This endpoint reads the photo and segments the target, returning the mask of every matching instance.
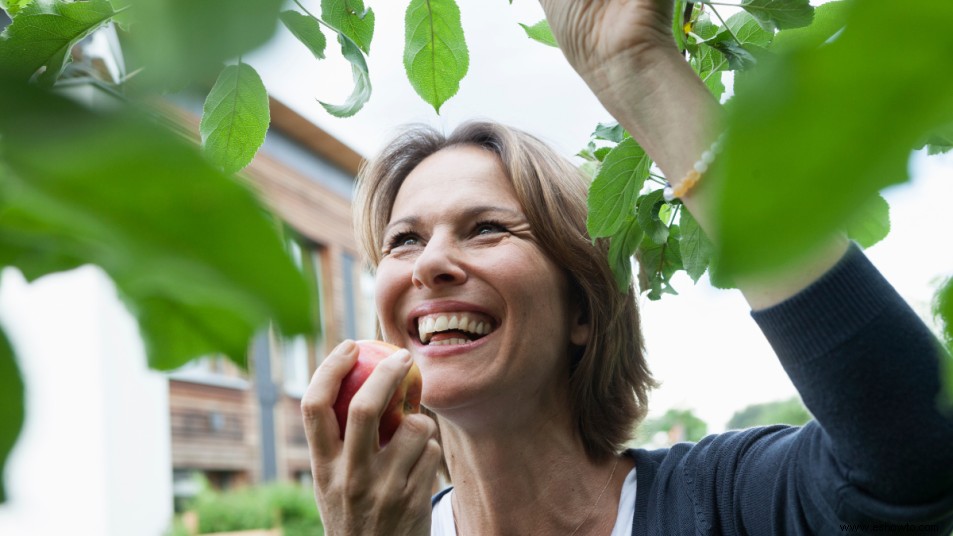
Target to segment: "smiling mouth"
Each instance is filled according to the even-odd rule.
[[[417,330],[419,339],[422,344],[431,346],[442,345],[455,345],[466,344],[482,338],[495,330],[494,321],[489,317],[480,313],[468,312],[448,312],[422,316],[417,319]]]

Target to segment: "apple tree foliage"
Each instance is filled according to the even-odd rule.
[[[295,36],[319,62],[333,39],[351,68],[354,89],[344,102],[318,101],[327,112],[340,118],[357,114],[373,93],[367,60],[372,48],[376,13],[359,0],[215,0],[0,0],[12,22],[0,35],[0,267],[17,267],[29,280],[89,263],[103,267],[138,320],[152,368],[171,369],[201,355],[219,351],[241,364],[253,333],[271,322],[286,335],[315,332],[315,294],[285,250],[278,226],[237,173],[248,165],[263,142],[269,123],[267,88],[242,55],[260,48],[280,27]],[[671,276],[684,270],[695,282],[707,271],[714,284],[728,287],[733,276],[775,268],[810,252],[829,234],[841,229],[864,247],[881,240],[889,230],[889,208],[878,191],[908,179],[907,163],[913,150],[942,153],[953,148],[953,32],[941,31],[953,22],[953,4],[946,0],[840,0],[814,7],[805,0],[743,0],[729,4],[707,0],[676,0],[673,33],[687,60],[715,96],[726,102],[724,149],[708,177],[715,191],[717,244],[709,240],[683,205],[662,199],[663,178],[642,148],[616,124],[599,124],[579,156],[592,176],[587,226],[593,238],[608,238],[610,260],[620,288],[636,277],[640,291],[653,300],[672,292]],[[410,85],[436,111],[457,92],[471,62],[456,0],[407,0],[403,62]],[[151,96],[213,80],[200,125],[202,151],[164,125],[161,116],[142,104]],[[12,348],[0,330],[0,471],[23,422],[23,387]],[[116,27],[125,68],[119,80],[106,80],[72,62],[77,43],[109,26]],[[63,97],[60,90],[80,80],[117,95],[117,105],[94,110]],[[951,340],[953,283],[947,282],[938,294],[936,311]],[[530,39],[558,48],[546,21],[521,25]],[[727,73],[733,73],[733,96],[725,97]],[[947,390],[953,399],[953,366],[949,366]],[[728,4],[737,12],[722,16]]]

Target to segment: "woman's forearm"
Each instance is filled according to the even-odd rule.
[[[629,65],[606,66],[601,78],[605,83],[593,88],[603,105],[640,144],[673,185],[677,186],[692,168],[702,153],[709,148],[723,128],[720,121],[721,107],[674,46],[647,51]],[[758,310],[775,305],[801,291],[830,269],[845,253],[848,241],[843,237],[833,237],[812,255],[774,273],[740,278],[735,281],[753,309]],[[712,240],[718,242],[718,230],[713,208],[716,188],[711,177],[703,177],[700,183],[681,200]]]

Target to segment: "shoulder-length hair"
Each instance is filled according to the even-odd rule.
[[[636,425],[646,415],[649,390],[656,386],[646,363],[637,306],[632,284],[624,294],[618,289],[607,259],[608,243],[602,239],[592,241],[586,229],[588,178],[570,162],[534,136],[493,122],[480,121],[463,124],[447,137],[430,127],[414,127],[404,132],[391,142],[376,159],[364,167],[359,174],[354,210],[356,232],[366,259],[373,268],[380,262],[383,231],[389,220],[394,201],[403,182],[412,170],[427,157],[445,148],[466,145],[481,147],[498,156],[541,248],[566,273],[571,296],[590,323],[590,336],[586,346],[574,355],[570,378],[570,402],[575,428],[590,458],[596,460],[618,453],[630,438]]]

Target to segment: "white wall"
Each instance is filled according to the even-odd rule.
[[[5,471],[8,502],[0,506],[0,534],[12,536],[80,535],[113,536],[160,536],[166,529],[172,516],[171,461],[167,379],[162,374],[148,370],[136,324],[117,297],[111,281],[97,268],[85,267],[68,273],[45,277],[30,285],[15,270],[5,270],[0,279],[0,320],[15,349],[26,386],[26,423]]]

